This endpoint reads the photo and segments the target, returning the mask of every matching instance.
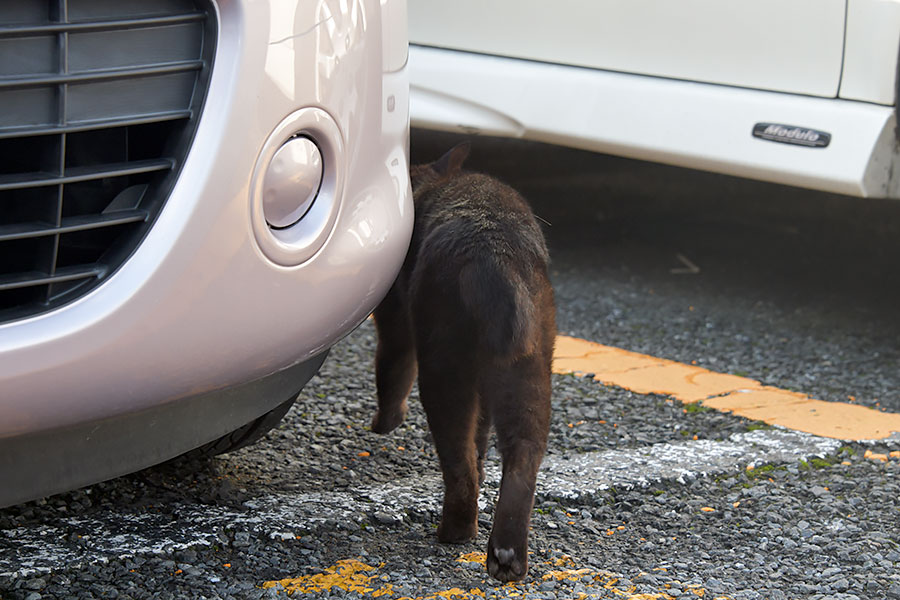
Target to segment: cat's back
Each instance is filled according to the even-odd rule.
[[[429,189],[415,199],[417,242],[438,249],[446,255],[451,254],[458,257],[493,255],[533,262],[547,263],[548,254],[543,235],[526,200],[512,188],[495,178],[479,173],[462,173]]]

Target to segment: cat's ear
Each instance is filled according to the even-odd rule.
[[[451,176],[459,173],[462,168],[462,164],[468,156],[472,145],[467,141],[456,145],[431,165],[432,169],[441,176]]]

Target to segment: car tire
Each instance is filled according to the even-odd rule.
[[[296,401],[297,394],[293,394],[291,398],[249,423],[219,438],[186,453],[182,457],[189,459],[206,459],[242,448],[256,442],[280,422]]]

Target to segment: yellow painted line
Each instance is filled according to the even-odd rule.
[[[280,585],[283,590],[289,595],[298,592],[308,593],[325,592],[337,589],[356,592],[362,595],[368,595],[374,598],[385,596],[389,597],[394,594],[390,584],[380,585],[375,576],[366,574],[377,569],[358,560],[350,559],[338,561],[337,565],[327,568],[324,572],[313,575],[263,582],[262,589],[276,588]]]
[[[638,593],[635,584],[624,585],[620,577],[614,574],[589,568],[579,568],[571,557],[565,556],[540,563],[535,567],[541,574],[529,581],[494,585],[484,581],[487,585],[477,588],[463,589],[457,587],[429,592],[416,597],[404,596],[400,597],[391,584],[386,582],[386,576],[378,575],[379,567],[368,565],[356,559],[341,560],[321,573],[306,576],[264,582],[261,587],[265,589],[275,588],[278,594],[283,592],[289,596],[295,593],[329,593],[335,589],[357,592],[361,597],[382,598],[393,600],[483,600],[489,591],[501,594],[507,598],[517,598],[527,594],[534,594],[540,592],[540,584],[547,580],[562,581],[580,581],[588,591],[574,595],[579,600],[595,599],[612,597],[622,600],[675,600],[667,591],[677,584],[689,598],[711,600],[732,600],[727,596],[711,596],[702,587],[678,582],[667,583],[655,593]],[[481,552],[472,552],[458,556],[457,562],[471,562],[485,566],[485,554]]]
[[[553,369],[557,373],[593,374],[595,380],[639,393],[667,395],[685,403],[701,402],[705,406],[751,419],[825,437],[847,440],[868,440],[883,439],[900,430],[900,414],[888,413],[849,403],[819,401],[799,393],[764,385],[753,379],[715,372],[699,367],[628,351],[560,334],[556,340]]]

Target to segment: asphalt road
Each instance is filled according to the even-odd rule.
[[[554,418],[533,519],[530,578],[518,586],[499,586],[486,577],[482,563],[497,487],[499,461],[491,456],[477,542],[443,547],[434,538],[440,503],[440,480],[424,417],[415,400],[405,425],[387,437],[366,430],[374,404],[373,327],[368,322],[337,346],[280,427],[251,448],[206,462],[179,461],[74,492],[0,511],[0,599],[83,598],[250,598],[271,597],[346,598],[629,598],[837,599],[900,598],[900,469],[900,439],[853,442],[806,435],[672,400],[664,395],[638,393],[574,375],[554,375]],[[475,139],[469,167],[497,175],[523,192],[547,225],[561,333],[754,380],[830,402],[851,402],[879,411],[900,412],[900,203],[844,198],[533,144]],[[413,160],[434,159],[459,138],[418,132],[413,137]]]

